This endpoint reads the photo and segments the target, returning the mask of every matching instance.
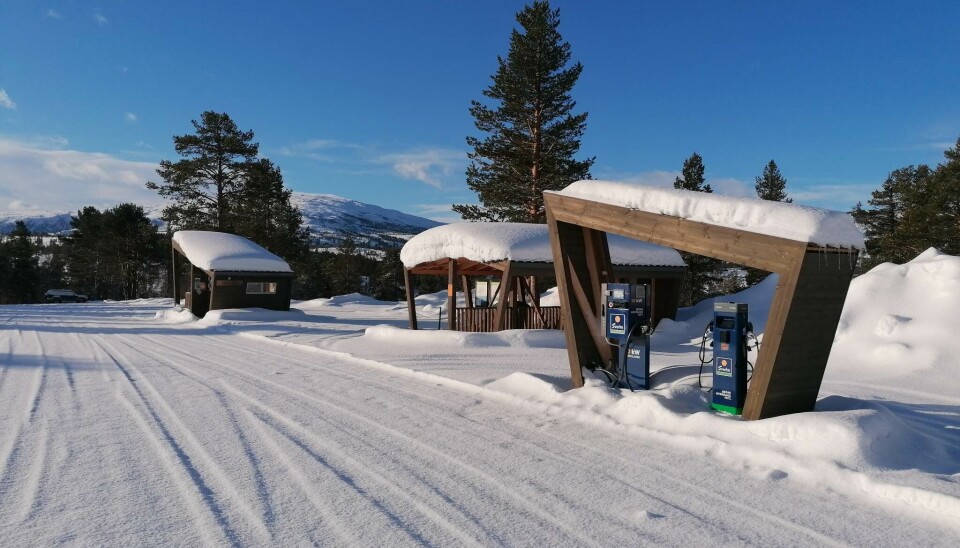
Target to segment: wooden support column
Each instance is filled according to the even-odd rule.
[[[466,319],[467,317],[467,324],[465,327],[467,331],[471,332],[475,332],[475,314],[473,313],[474,305],[472,290],[470,283],[469,277],[465,275],[461,275],[461,280],[462,290],[464,295],[467,312]],[[460,329],[465,328],[462,325]]]
[[[512,297],[510,285],[512,281],[511,267],[512,263],[508,262],[502,273],[500,283],[497,290],[500,294],[494,318],[495,331],[501,331],[505,329],[506,317],[506,309]]]
[[[815,405],[856,261],[856,254],[808,250],[799,256],[794,270],[780,275],[776,292],[774,296],[754,374],[749,387],[743,414],[744,419],[751,420],[813,410]]]
[[[450,257],[449,262],[447,296],[448,322],[447,326],[449,330],[457,330],[456,319],[456,292],[457,270],[457,264],[456,259]]]
[[[596,337],[600,329],[597,306],[589,300],[588,293],[581,285],[581,280],[591,280],[591,273],[586,256],[587,241],[582,227],[566,222],[557,222],[548,206],[547,213],[552,251],[561,304],[561,312],[565,323],[564,335],[566,340],[573,388],[583,386],[582,366],[606,367],[612,355],[609,345],[600,337]]]
[[[409,268],[404,268],[404,280],[406,292],[408,314],[409,328],[413,330],[418,330],[416,309],[414,291],[412,281],[412,274]]]
[[[181,298],[178,289],[178,277],[179,271],[177,261],[177,250],[171,246],[171,251],[172,255],[171,262],[172,295],[174,300],[174,306],[178,306]]]

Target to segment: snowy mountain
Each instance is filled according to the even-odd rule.
[[[410,236],[442,224],[428,219],[333,195],[293,192],[292,203],[301,209],[305,226],[310,228],[314,247],[336,247],[345,236],[354,237],[360,247],[379,249],[402,245]],[[6,234],[12,231],[16,220],[24,220],[32,233],[60,234],[70,230],[70,217],[76,211],[40,211],[36,212],[0,212],[0,234]],[[161,205],[152,204],[145,207],[150,217],[160,225]]]

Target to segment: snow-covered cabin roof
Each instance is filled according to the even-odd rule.
[[[552,262],[553,258],[547,225],[536,224],[487,222],[465,222],[445,225],[429,229],[413,237],[403,246],[400,256],[405,267],[410,268],[425,263],[448,258],[463,258],[484,263],[505,260],[524,262]],[[610,234],[608,240],[612,263],[619,265],[665,266],[685,266],[680,254],[674,249]]]
[[[209,231],[178,231],[173,234],[173,242],[190,262],[195,266],[205,271],[264,272],[288,273],[292,271],[287,262],[255,243],[241,236],[225,233]]]
[[[668,215],[719,226],[820,245],[864,249],[864,235],[847,213],[795,204],[699,192],[608,181],[585,180],[573,183],[556,194],[560,194],[652,213]]]

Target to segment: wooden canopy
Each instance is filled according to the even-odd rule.
[[[561,194],[545,193],[546,209],[573,383],[576,388],[583,385],[582,368],[608,364],[612,349],[603,336],[600,318],[601,303],[600,282],[612,281],[612,270],[605,233],[613,233],[776,273],[779,279],[767,322],[763,343],[748,391],[743,416],[750,420],[813,410],[857,257],[856,249],[824,247],[803,242],[642,211]]]
[[[448,276],[447,297],[448,329],[454,330],[459,328],[456,314],[448,311],[456,311],[456,285],[460,283],[469,309],[473,307],[473,297],[469,281],[471,277],[493,277],[500,281],[498,292],[502,291],[492,321],[494,330],[508,329],[507,308],[527,300],[533,309],[533,313],[543,318],[546,310],[541,310],[535,282],[538,278],[555,276],[556,271],[552,262],[519,261],[507,260],[484,262],[461,257],[441,259],[423,263],[404,269],[407,298],[409,325],[412,330],[417,328],[412,275]],[[652,284],[652,315],[654,323],[665,317],[675,318],[679,302],[680,282],[686,270],[684,266],[615,265],[610,270],[615,279],[626,281],[646,281]]]

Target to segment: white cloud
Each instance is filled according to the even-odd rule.
[[[134,123],[138,121],[138,118],[136,114],[129,112],[125,112],[124,117],[125,121],[129,123]]]
[[[16,103],[12,100],[4,89],[0,87],[0,107],[15,110],[17,107]]]
[[[132,202],[148,205],[163,201],[155,192],[145,188],[146,180],[158,181],[155,163],[128,161],[105,153],[92,153],[66,149],[49,143],[66,143],[61,139],[44,139],[40,142],[28,142],[0,137],[0,210],[72,210],[88,205],[111,207],[122,202]]]
[[[93,16],[95,20],[98,24],[102,26],[106,25],[109,21],[103,14],[99,12],[95,12]]]
[[[718,194],[737,197],[756,197],[755,187],[752,183],[748,183],[734,178],[712,178],[705,181],[710,185],[714,192]]]
[[[46,13],[46,17],[56,19],[62,19],[62,14],[57,11],[51,8],[49,9],[48,9]]]
[[[443,187],[443,181],[458,171],[462,172],[467,162],[466,156],[462,151],[442,148],[434,148],[416,151],[381,155],[375,159],[375,163],[389,165],[394,173],[404,179],[417,180],[434,187],[439,188]]]

